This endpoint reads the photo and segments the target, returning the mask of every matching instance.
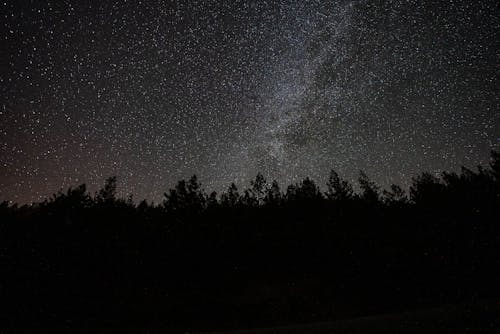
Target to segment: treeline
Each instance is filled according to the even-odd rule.
[[[117,197],[117,177],[111,177],[106,180],[104,187],[97,192],[93,196],[87,192],[85,184],[60,192],[41,202],[20,206],[16,203],[12,204],[6,200],[0,203],[1,213],[5,215],[11,214],[20,215],[24,213],[40,211],[50,211],[54,214],[62,210],[71,217],[74,209],[126,208],[141,211],[155,209],[170,216],[190,216],[202,214],[215,209],[249,209],[271,207],[285,207],[290,204],[305,203],[326,204],[331,208],[356,203],[357,205],[383,207],[400,206],[435,207],[432,203],[443,208],[445,203],[455,205],[464,204],[468,207],[491,207],[492,200],[497,199],[500,158],[500,153],[493,151],[489,170],[479,165],[476,172],[462,166],[461,173],[451,172],[444,172],[439,176],[426,172],[413,178],[408,194],[398,185],[393,184],[388,190],[383,190],[362,171],[360,171],[358,181],[360,192],[356,194],[352,185],[346,180],[342,179],[336,171],[331,170],[326,185],[327,191],[323,193],[312,179],[306,178],[299,183],[291,184],[283,192],[277,181],[268,182],[262,174],[258,173],[254,180],[250,181],[250,187],[240,192],[234,182],[219,196],[215,191],[207,194],[194,174],[189,180],[180,180],[175,187],[164,193],[164,201],[159,205],[150,204],[145,199],[136,206],[131,195],[126,199]]]
[[[102,189],[91,196],[83,184],[37,204],[20,206],[3,202],[0,206],[0,256],[2,267],[0,291],[9,311],[0,316],[0,320],[15,328],[21,320],[34,331],[53,326],[66,330],[96,326],[135,332],[145,328],[174,331],[238,328],[335,319],[350,316],[424,307],[484,298],[500,297],[500,291],[494,273],[500,264],[500,153],[492,152],[490,165],[474,171],[463,167],[460,173],[445,172],[437,176],[425,172],[413,179],[408,194],[396,184],[384,191],[361,171],[359,178],[359,192],[355,192],[351,184],[332,170],[324,192],[309,177],[282,190],[276,181],[269,182],[259,173],[247,189],[240,190],[233,184],[222,194],[206,193],[195,176],[178,182],[176,186],[165,193],[164,202],[158,205],[117,198],[117,178],[109,178]]]

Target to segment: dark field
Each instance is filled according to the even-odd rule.
[[[0,206],[1,312],[2,333],[85,332],[176,333],[293,326],[288,328],[262,330],[261,333],[392,332],[437,332],[490,331],[497,325],[500,290],[497,273],[500,262],[500,161],[498,153],[493,153],[491,166],[474,171],[463,169],[461,173],[443,173],[439,178],[426,173],[415,178],[408,194],[397,187],[383,192],[364,175],[360,175],[360,193],[355,193],[350,185],[332,171],[326,192],[321,192],[312,180],[306,179],[281,191],[276,183],[268,184],[260,174],[242,194],[234,185],[220,196],[205,193],[195,178],[181,182],[167,193],[163,205],[137,204],[116,197],[116,179],[110,177],[103,189],[91,197],[82,186],[57,194],[47,201],[29,206],[10,205],[6,201]]]
[[[328,322],[291,326],[219,332],[203,333],[207,334],[315,334],[370,333],[376,334],[389,333],[497,333],[500,329],[500,305],[493,302],[482,301],[475,304],[462,304],[426,310],[376,316],[371,316],[342,320],[334,322]]]

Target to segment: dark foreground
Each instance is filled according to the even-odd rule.
[[[165,201],[160,206],[116,197],[116,179],[110,178],[97,194],[89,194],[83,185],[31,206],[18,206],[5,202],[0,205],[0,333],[92,332],[149,333],[176,333],[264,328],[325,322],[329,324],[293,328],[297,333],[322,332],[442,332],[487,331],[495,326],[500,290],[497,273],[500,266],[500,153],[493,153],[490,167],[435,176],[426,172],[415,178],[408,194],[396,185],[384,192],[364,174],[360,174],[358,194],[332,170],[324,193],[310,178],[289,186],[283,192],[276,182],[268,183],[261,174],[242,192],[233,185],[221,195],[206,193],[195,177],[179,183],[165,194]],[[431,310],[406,313],[413,310]]]
[[[217,332],[206,332],[202,334],[324,334],[341,334],[345,333],[354,334],[365,334],[399,333],[403,334],[420,333],[500,333],[500,303],[482,301],[472,304],[451,305],[433,309],[376,316],[369,316],[330,322],[324,322],[291,326],[286,326],[267,328]]]

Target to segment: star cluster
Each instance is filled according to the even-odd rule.
[[[133,193],[138,198],[159,201],[162,193],[178,180],[196,173],[207,190],[222,190],[233,181],[243,186],[259,172],[284,184],[309,176],[323,184],[331,168],[353,182],[361,168],[383,187],[395,182],[407,186],[412,176],[424,170],[435,172],[488,162],[489,151],[500,145],[500,121],[498,90],[499,10],[495,1],[89,1],[10,1],[1,2],[0,151],[0,198],[22,202],[39,201],[60,189],[85,182],[95,191],[109,175],[117,175],[123,194]]]

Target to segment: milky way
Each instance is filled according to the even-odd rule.
[[[413,176],[424,169],[434,173],[487,162],[490,150],[500,147],[500,124],[498,90],[499,12],[495,1],[182,1],[80,1],[8,1],[1,3],[1,21],[0,199],[27,202],[40,200],[59,190],[85,182],[93,192],[107,176],[117,175],[122,194],[132,193],[138,198],[161,201],[161,194],[178,180],[196,173],[207,190],[223,190],[231,181],[243,186],[259,172],[284,184],[309,176],[324,184],[330,168],[354,182],[361,168],[383,187],[395,182],[407,186]]]

